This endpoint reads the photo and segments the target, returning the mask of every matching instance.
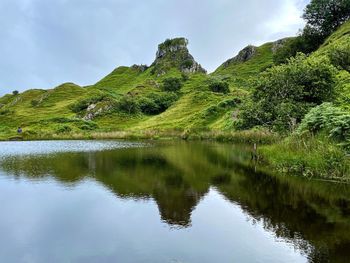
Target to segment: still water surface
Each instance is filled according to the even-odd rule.
[[[231,145],[210,143],[140,143],[109,141],[44,141],[40,142],[0,142],[0,262],[92,262],[151,263],[260,262],[350,262],[350,186],[317,181],[309,181],[299,178],[275,176],[256,171],[249,159],[249,154],[243,148]]]

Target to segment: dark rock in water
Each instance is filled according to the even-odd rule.
[[[188,40],[184,38],[176,38],[174,39],[169,39],[159,45],[157,51],[155,60],[151,66],[152,68],[152,73],[158,76],[164,75],[169,70],[172,68],[176,68],[184,73],[195,73],[199,72],[206,73],[206,70],[202,68],[200,64],[195,61],[193,57],[189,52],[187,47],[188,43]]]

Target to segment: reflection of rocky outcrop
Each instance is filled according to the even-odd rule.
[[[57,154],[49,156],[37,156],[6,158],[0,162],[0,167],[9,173],[36,179],[50,175],[54,176],[58,180],[69,185],[80,181],[87,177],[93,178],[109,189],[117,196],[122,198],[145,199],[153,199],[157,203],[161,219],[169,225],[177,227],[187,227],[191,225],[191,213],[212,186],[222,193],[227,199],[239,205],[251,221],[261,221],[266,229],[274,233],[278,237],[286,240],[305,253],[312,262],[340,262],[349,255],[350,238],[348,234],[350,230],[350,190],[348,186],[337,185],[314,181],[305,181],[299,178],[285,177],[276,177],[255,171],[244,163],[245,152],[240,149],[222,145],[215,147],[210,147],[204,144],[182,144],[175,146],[169,146],[88,153],[75,153]]]

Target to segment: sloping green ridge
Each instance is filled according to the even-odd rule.
[[[81,87],[72,83],[66,83],[49,90],[29,90],[17,95],[6,95],[0,99],[0,139],[5,139],[16,135],[16,129],[20,126],[29,134],[51,134],[64,131],[61,126],[68,126],[71,133],[87,132],[80,129],[82,125],[86,121],[71,110],[71,105],[80,101],[100,96],[106,96],[117,101],[127,94],[141,97],[151,93],[160,93],[163,79],[170,77],[179,77],[183,75],[177,67],[171,68],[163,75],[152,74],[153,66],[146,68],[138,66],[119,67],[95,84],[87,87]],[[247,92],[240,89],[241,85],[237,76],[242,76],[246,79],[260,71],[272,62],[271,44],[267,44],[259,48],[259,52],[249,61],[233,65],[223,70],[218,70],[214,73],[209,75],[204,73],[189,73],[184,85],[179,94],[179,98],[167,111],[155,116],[149,116],[141,114],[129,115],[115,111],[111,111],[96,117],[92,120],[98,126],[93,132],[136,130],[144,131],[149,129],[166,130],[175,130],[197,129],[206,130],[231,128],[229,124],[234,107],[219,103],[245,96]],[[208,83],[211,78],[230,78],[230,94],[220,94],[212,92],[208,89]]]
[[[17,95],[6,95],[0,99],[0,139],[7,139],[12,136],[16,136],[16,130],[20,125],[29,137],[35,137],[39,134],[49,135],[67,131],[74,133],[104,132],[119,131],[172,130],[184,131],[190,129],[197,130],[232,130],[233,113],[239,110],[239,104],[225,102],[244,100],[245,96],[249,94],[249,79],[273,65],[273,51],[274,43],[268,43],[256,48],[255,54],[246,61],[229,63],[221,66],[211,74],[199,73],[188,73],[183,86],[179,93],[179,99],[169,108],[164,112],[155,116],[150,116],[139,113],[130,115],[114,110],[109,110],[89,121],[83,119],[82,116],[72,111],[72,105],[92,98],[109,98],[101,102],[97,102],[99,108],[103,108],[111,101],[118,102],[124,95],[140,97],[146,96],[151,93],[161,93],[162,82],[165,78],[172,77],[182,78],[183,74],[178,67],[171,68],[162,74],[154,74],[154,65],[148,68],[140,66],[124,67],[119,67],[97,83],[87,87],[81,87],[72,83],[65,83],[53,89],[45,90],[29,90]],[[344,45],[350,42],[350,22],[348,22],[330,37],[320,49],[310,56],[323,56],[328,54],[335,45]],[[342,71],[338,73],[339,83],[339,102],[345,108],[349,108],[350,94],[350,72]],[[208,85],[211,79],[219,79],[227,81],[230,85],[231,92],[227,94],[216,93],[209,90]],[[94,129],[82,129],[92,121]]]

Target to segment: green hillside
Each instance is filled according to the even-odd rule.
[[[155,60],[151,66],[141,65],[134,65],[130,67],[119,67],[95,84],[85,87],[81,87],[72,83],[66,83],[50,90],[29,90],[16,95],[6,95],[0,99],[0,139],[8,139],[17,136],[17,127],[22,127],[24,133],[20,136],[26,139],[39,138],[54,138],[103,137],[103,135],[119,137],[120,135],[150,133],[155,132],[163,134],[181,134],[191,132],[231,132],[235,130],[235,124],[239,120],[241,104],[245,101],[251,92],[250,80],[255,79],[261,73],[274,66],[273,58],[274,52],[284,46],[285,40],[267,43],[259,47],[249,46],[243,49],[238,55],[222,64],[217,70],[209,75],[193,58],[187,48],[188,41],[183,38],[176,38],[159,44]],[[348,47],[350,40],[350,23],[348,22],[330,37],[319,50],[312,54],[310,58],[330,55],[335,48],[342,47]],[[336,101],[345,110],[349,110],[350,92],[350,73],[345,70],[338,70],[337,77],[337,85],[338,93]],[[229,90],[214,90],[228,85]],[[172,84],[176,89],[172,90]]]
[[[194,59],[190,54],[187,48],[188,41],[184,37],[165,41],[159,45],[155,60],[150,67],[143,65],[134,65],[130,67],[119,67],[95,84],[87,87],[81,87],[72,83],[66,83],[49,90],[29,90],[17,95],[6,95],[0,99],[0,139],[6,139],[16,136],[17,127],[22,127],[24,138],[42,138],[76,136],[84,137],[92,133],[113,132],[145,132],[151,130],[167,132],[182,132],[188,130],[208,131],[215,130],[231,130],[233,125],[232,114],[247,94],[247,85],[241,85],[249,78],[272,64],[272,44],[270,43],[258,48],[256,53],[251,58],[231,64],[227,67],[222,66],[212,74],[208,74]],[[135,101],[145,103],[141,100],[154,100],[155,97],[161,105],[166,100],[166,109],[151,114],[138,110],[131,113],[120,109],[120,103],[126,99],[126,103]],[[176,92],[163,91],[163,82],[170,78],[177,78],[181,83],[181,88]],[[228,81],[230,93],[212,92],[209,87],[212,82]],[[175,98],[168,102],[170,96]]]

